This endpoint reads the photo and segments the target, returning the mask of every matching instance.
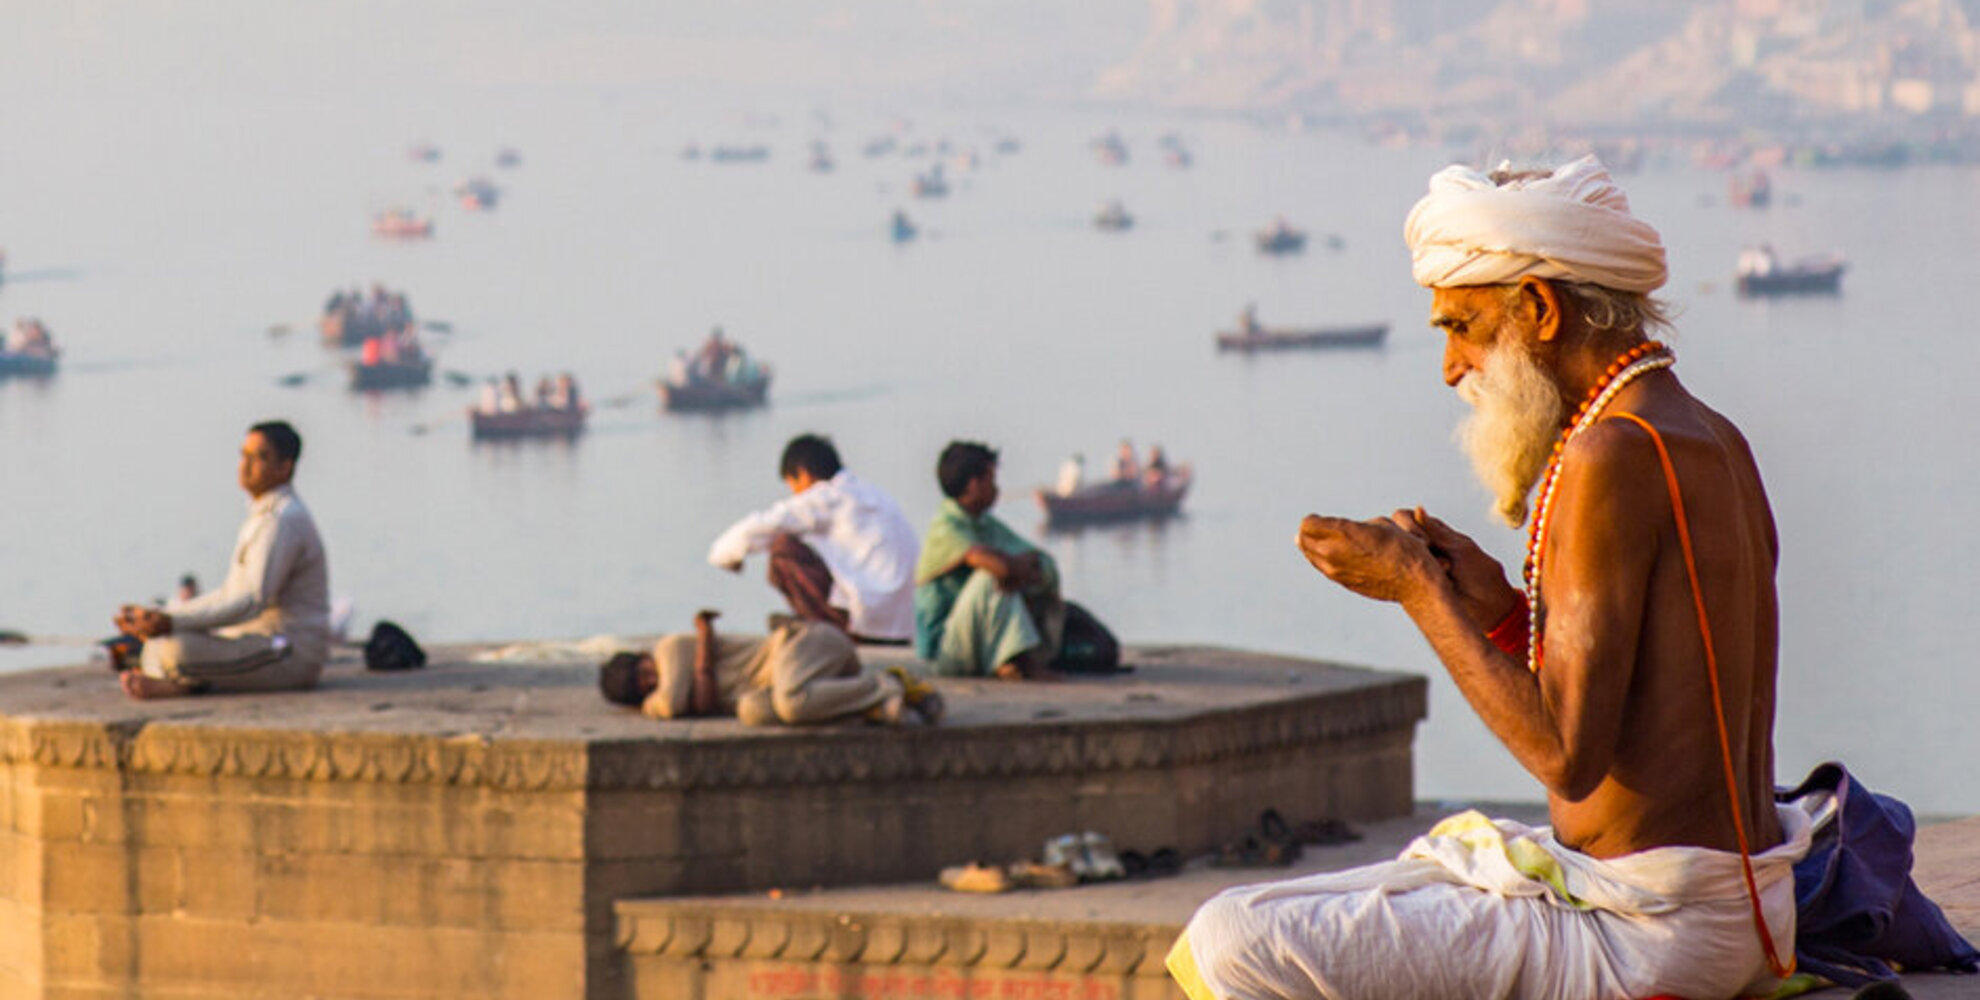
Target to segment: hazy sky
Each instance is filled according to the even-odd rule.
[[[949,94],[1046,95],[1077,93],[1098,69],[1127,55],[1147,23],[1146,0],[660,0],[439,0],[417,3],[351,0],[324,3],[233,0],[0,0],[0,90],[9,102],[33,96],[243,95],[316,100],[414,89],[534,85],[625,86],[700,84],[848,89],[935,88]]]

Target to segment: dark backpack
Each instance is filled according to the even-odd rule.
[[[390,621],[381,620],[375,626],[364,648],[364,658],[367,670],[384,672],[409,670],[423,667],[427,661],[426,654],[411,636],[402,627]]]
[[[1944,969],[1970,973],[1980,969],[1980,954],[1950,926],[1939,907],[1924,896],[1911,878],[1914,819],[1905,803],[1862,787],[1839,763],[1822,764],[1796,789],[1776,792],[1776,799],[1787,803],[1816,790],[1833,793],[1839,806],[1834,820],[1815,832],[1809,853],[1794,867],[1797,901],[1796,951],[1801,969],[1850,987],[1897,979],[1893,964],[1908,970]]]
[[[1115,636],[1084,607],[1069,601],[1065,603],[1066,615],[1058,656],[1052,665],[1067,673],[1112,673],[1120,670],[1120,646]]]

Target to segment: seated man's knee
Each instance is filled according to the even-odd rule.
[[[771,703],[777,720],[785,724],[798,724],[809,720],[805,713],[810,699],[808,693],[802,687],[788,690],[781,688],[771,691]]]
[[[177,679],[179,665],[183,659],[183,645],[176,637],[159,637],[144,641],[139,657],[139,669],[144,675],[158,679]]]
[[[746,692],[738,701],[736,713],[738,720],[747,726],[765,726],[776,725],[782,721],[776,707],[775,700],[770,691],[760,689]]]
[[[772,538],[767,552],[772,559],[800,559],[810,555],[812,550],[798,535],[787,531],[778,531]]]

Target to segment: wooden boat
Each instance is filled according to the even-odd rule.
[[[1743,297],[1763,297],[1816,294],[1840,294],[1840,280],[1848,264],[1840,254],[1819,255],[1784,264],[1777,262],[1769,248],[1742,252],[1737,277],[1737,293]]]
[[[58,367],[59,353],[15,352],[0,350],[0,378],[16,376],[31,377],[45,376],[54,374]]]
[[[1728,199],[1734,207],[1766,208],[1771,204],[1772,188],[1770,176],[1765,170],[1756,168],[1749,171],[1735,173],[1728,179]]]
[[[402,209],[392,209],[374,216],[372,223],[372,232],[377,236],[400,239],[422,239],[433,236],[434,224],[430,218],[422,218],[410,210]]]
[[[939,198],[948,196],[949,187],[944,177],[941,165],[938,163],[931,167],[929,171],[915,176],[911,184],[911,193],[918,198]]]
[[[1303,252],[1307,242],[1307,235],[1304,231],[1294,228],[1280,219],[1269,227],[1254,234],[1255,243],[1259,252],[1268,255],[1289,255]]]
[[[1279,329],[1256,326],[1235,331],[1219,331],[1216,335],[1217,350],[1251,352],[1278,350],[1361,347],[1381,346],[1388,329],[1386,322],[1362,325],[1325,328],[1295,329]]]
[[[493,209],[498,203],[500,196],[500,190],[490,179],[483,177],[474,177],[463,181],[456,186],[455,193],[462,208],[471,211],[483,211]]]
[[[323,313],[319,324],[322,338],[326,346],[337,347],[358,347],[368,339],[385,335],[388,329],[382,320],[365,318],[350,311],[341,309]]]
[[[1093,220],[1095,228],[1105,231],[1123,231],[1132,227],[1135,221],[1120,201],[1116,200],[1104,204],[1096,213]]]
[[[719,163],[743,163],[768,161],[770,152],[767,146],[759,145],[717,145],[710,154],[710,160]]]
[[[350,388],[355,391],[374,391],[424,387],[430,384],[433,364],[431,358],[423,356],[411,361],[384,361],[373,363],[353,362],[350,367],[351,373]]]
[[[750,408],[766,404],[771,375],[767,367],[758,365],[753,377],[727,381],[690,377],[662,379],[659,383],[662,409],[671,412],[700,412]]]
[[[1042,488],[1034,491],[1034,495],[1046,515],[1048,526],[1056,527],[1169,517],[1177,513],[1191,483],[1191,476],[1186,466],[1167,475],[1159,486],[1140,481],[1128,482],[1112,481],[1086,486],[1068,495]]]
[[[519,410],[503,412],[490,412],[475,408],[468,409],[473,440],[498,440],[543,437],[576,438],[584,429],[589,409],[588,405],[581,403],[575,408],[526,407]]]

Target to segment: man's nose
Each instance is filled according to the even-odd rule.
[[[1446,386],[1455,387],[1473,368],[1454,343],[1447,343],[1443,358],[1442,373]]]

